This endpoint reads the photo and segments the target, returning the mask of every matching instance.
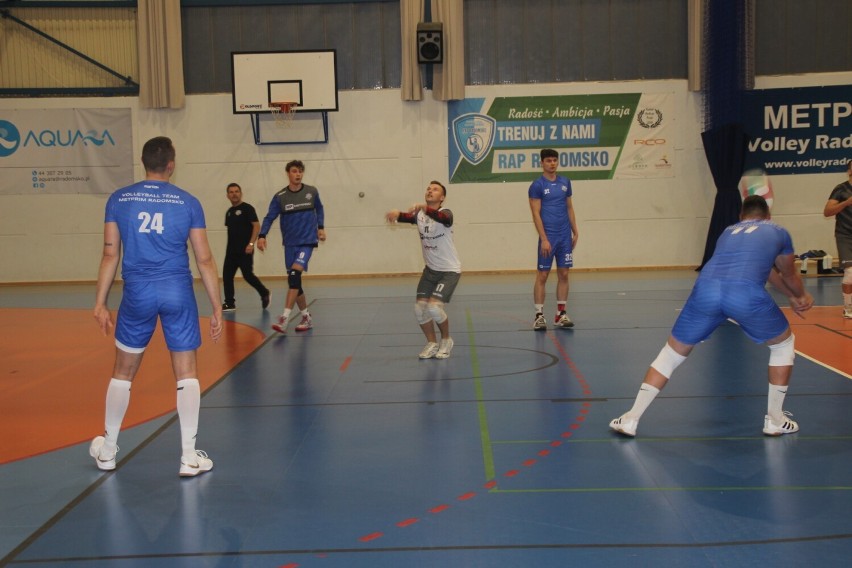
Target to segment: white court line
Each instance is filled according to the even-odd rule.
[[[801,352],[796,349],[796,354],[805,358],[816,364],[821,366],[842,376],[848,379],[852,380],[852,376],[846,373],[828,365]]]

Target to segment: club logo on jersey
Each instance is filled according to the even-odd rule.
[[[6,157],[11,155],[17,150],[20,145],[21,139],[20,132],[14,124],[5,120],[0,120],[0,157]]]
[[[458,117],[452,123],[454,138],[457,147],[464,158],[473,165],[477,165],[487,157],[493,145],[496,126],[496,120],[489,116],[476,113],[469,113]]]

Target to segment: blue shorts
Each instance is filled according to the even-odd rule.
[[[309,245],[305,246],[285,246],[285,266],[288,271],[295,265],[300,266],[303,272],[307,272],[309,262],[315,247]]]
[[[548,256],[542,256],[541,251],[541,240],[538,241],[538,260],[537,271],[550,271],[555,257],[557,268],[571,268],[573,265],[573,245],[572,236],[570,233],[566,236],[555,237],[553,240],[548,235],[551,245],[551,254]]]
[[[123,345],[133,349],[144,349],[148,345],[156,327],[158,317],[161,322],[167,346],[170,351],[178,352],[196,350],[201,344],[201,339],[198,310],[193,287],[193,280],[191,274],[184,277],[147,281],[125,282],[123,296],[118,313],[115,331],[115,339]]]
[[[672,330],[672,337],[685,344],[694,345],[708,338],[715,329],[729,318],[734,320],[752,341],[761,343],[779,336],[786,331],[789,326],[787,319],[765,288],[752,282],[736,281],[707,280],[697,282]]]

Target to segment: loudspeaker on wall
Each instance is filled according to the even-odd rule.
[[[443,43],[442,38],[443,34],[442,23],[438,22],[422,22],[417,24],[417,43],[418,63],[442,63],[443,57]]]

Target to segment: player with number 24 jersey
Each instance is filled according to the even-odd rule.
[[[206,228],[204,213],[199,200],[188,192],[168,182],[144,180],[118,190],[111,195],[106,206],[105,222],[117,222],[125,250],[122,261],[122,277],[126,282],[141,279],[154,280],[183,275],[191,275],[187,246],[190,230],[196,228]]]

